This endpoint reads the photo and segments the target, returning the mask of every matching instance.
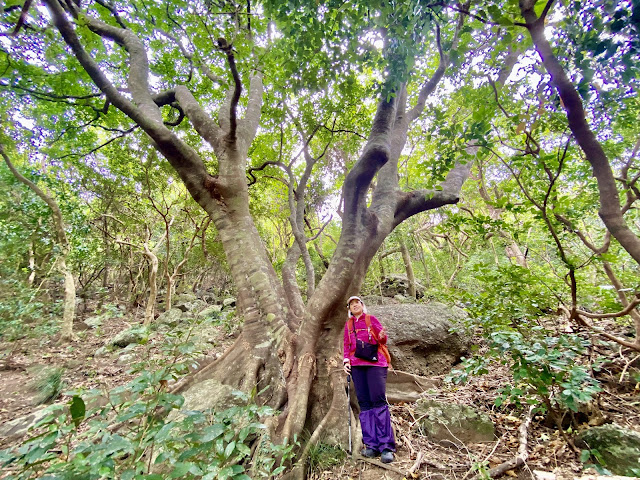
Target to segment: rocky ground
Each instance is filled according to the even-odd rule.
[[[434,443],[420,432],[416,404],[400,404],[391,406],[398,446],[397,458],[393,464],[384,466],[378,462],[345,458],[336,449],[320,450],[312,457],[309,479],[356,479],[369,480],[414,478],[433,479],[470,479],[484,471],[514,459],[518,452],[526,451],[528,458],[524,466],[506,471],[505,475],[524,479],[535,478],[533,471],[551,472],[558,479],[578,478],[586,474],[578,455],[568,446],[556,429],[547,426],[543,417],[534,416],[524,435],[521,426],[526,416],[515,409],[495,408],[494,401],[500,388],[510,380],[505,368],[494,368],[490,374],[476,378],[466,385],[452,385],[438,378],[440,387],[425,396],[440,401],[470,405],[487,414],[497,427],[495,441],[470,444],[459,442]],[[33,385],[40,372],[47,367],[62,367],[64,384],[70,388],[97,388],[108,389],[131,380],[130,363],[144,359],[150,360],[161,355],[161,346],[164,336],[160,332],[151,336],[147,344],[129,348],[124,361],[122,351],[96,356],[96,351],[103,347],[106,340],[132,325],[131,318],[121,317],[105,320],[100,327],[79,331],[80,341],[65,345],[57,344],[55,338],[44,336],[36,337],[27,335],[17,341],[0,343],[0,425],[36,410],[37,393]],[[623,390],[611,390],[602,393],[600,408],[606,419],[639,431],[638,388]],[[201,341],[200,347],[206,356],[215,357],[233,342],[234,330],[228,326],[208,324],[206,331],[194,332]]]

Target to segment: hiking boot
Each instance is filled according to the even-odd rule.
[[[366,447],[368,448],[364,448],[361,452],[362,456],[366,457],[367,458],[373,458],[377,456],[378,452],[377,452],[373,449]]]
[[[381,459],[382,463],[386,463],[385,464],[393,462],[394,458],[393,452],[389,450],[385,450],[382,452]]]

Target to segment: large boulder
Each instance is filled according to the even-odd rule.
[[[198,298],[204,301],[208,304],[216,304],[217,302],[217,297],[214,291],[212,290],[204,290],[200,289],[195,292],[197,297]]]
[[[581,448],[592,451],[596,451],[599,453],[593,456],[595,460],[599,462],[606,468],[615,474],[635,477],[640,476],[640,434],[613,424],[607,424],[590,428],[582,432],[577,439],[576,445]]]
[[[368,312],[377,317],[387,329],[389,339],[388,344],[392,359],[392,365],[396,369],[423,376],[439,375],[449,372],[452,366],[458,363],[463,355],[468,352],[471,342],[471,337],[461,332],[451,332],[451,328],[464,316],[464,312],[454,310],[443,304],[435,302],[424,304],[368,305]]]
[[[101,316],[92,316],[86,319],[85,318],[84,323],[87,327],[96,329],[97,328],[102,326],[103,322],[103,317]]]
[[[191,302],[197,300],[197,296],[195,294],[189,293],[182,293],[174,296],[173,301],[174,304],[184,303]]]
[[[224,309],[231,308],[235,308],[236,306],[236,298],[230,297],[224,299],[222,304]]]
[[[211,305],[198,313],[197,316],[199,318],[213,318],[219,316],[219,315],[222,310],[222,305]]]
[[[180,297],[191,297],[185,294],[178,297],[174,303],[172,309],[175,308],[180,310],[183,312],[189,312],[196,313],[202,310],[208,306],[203,300],[195,298],[193,300],[185,299],[180,299]]]

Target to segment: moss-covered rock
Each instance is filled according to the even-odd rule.
[[[640,476],[640,434],[613,424],[608,424],[591,428],[580,434],[576,443],[581,448],[593,451],[592,459],[596,461],[616,475],[632,476],[636,477]]]
[[[117,334],[114,338],[107,342],[106,346],[110,346],[123,348],[131,344],[138,344],[143,343],[147,340],[149,332],[146,327],[142,326],[135,326]]]
[[[200,382],[196,388],[191,388],[182,393],[184,399],[184,403],[180,410],[174,410],[168,415],[168,420],[171,421],[182,417],[185,411],[205,411],[210,409],[215,410],[224,410],[236,406],[242,405],[246,403],[237,393],[235,389],[214,379],[209,379]]]
[[[417,413],[420,417],[419,426],[425,435],[434,441],[439,442],[447,441],[460,444],[495,441],[495,428],[490,418],[486,415],[478,412],[470,406],[448,403],[443,403],[432,400],[424,399],[417,402]]]
[[[170,327],[176,327],[183,319],[183,310],[176,308],[171,308],[170,310],[166,311],[159,315],[155,322],[156,325],[166,325]]]

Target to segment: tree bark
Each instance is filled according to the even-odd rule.
[[[400,238],[399,242],[404,265],[407,274],[409,286],[408,294],[414,299],[416,299],[416,283],[410,254],[404,239]]]
[[[36,273],[36,265],[34,247],[34,240],[30,238],[29,247],[29,269],[30,273],[28,277],[28,283],[29,287],[32,287],[35,279]]]
[[[0,153],[12,173],[18,180],[29,188],[48,205],[52,212],[56,240],[61,250],[60,255],[57,260],[60,272],[64,277],[64,294],[63,315],[60,340],[65,341],[75,340],[76,337],[73,331],[73,322],[75,317],[76,299],[76,290],[73,272],[67,264],[67,258],[69,254],[69,245],[65,230],[65,226],[61,211],[57,203],[53,197],[42,190],[34,183],[22,175],[15,167],[11,161],[2,144],[0,144]]]
[[[144,252],[150,263],[149,269],[149,287],[150,291],[145,310],[144,325],[147,326],[153,322],[155,314],[155,306],[157,295],[157,283],[158,261],[157,255],[148,246],[148,242],[145,242],[144,247]]]

